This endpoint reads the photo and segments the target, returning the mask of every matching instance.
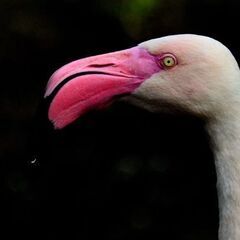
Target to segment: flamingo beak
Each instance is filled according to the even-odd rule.
[[[100,55],[77,60],[64,66],[55,72],[51,77],[47,85],[45,97],[52,99],[48,112],[48,117],[56,129],[61,129],[68,125],[87,112],[93,109],[98,109],[112,102],[117,97],[130,94],[152,75],[160,70],[155,56],[149,54],[147,50],[138,46],[126,50]]]

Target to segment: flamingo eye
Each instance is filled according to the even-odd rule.
[[[165,56],[161,57],[160,62],[161,66],[165,68],[171,68],[175,66],[176,64],[177,66],[177,61],[175,57],[173,55],[169,54],[166,54],[168,55],[163,55]]]

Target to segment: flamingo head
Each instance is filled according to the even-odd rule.
[[[49,107],[48,116],[56,128],[63,128],[91,109],[97,109],[107,105],[117,98],[120,98],[133,104],[154,112],[171,111],[180,110],[200,116],[210,118],[232,105],[239,95],[240,75],[238,65],[235,59],[229,50],[221,43],[211,38],[203,36],[187,34],[181,35],[173,35],[155,39],[144,42],[135,47],[125,50],[117,52],[95,56],[75,61],[64,66],[55,72],[49,80],[45,96],[51,98],[51,102]]]

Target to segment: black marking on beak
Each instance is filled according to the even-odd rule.
[[[68,77],[61,81],[61,83],[59,83],[48,97],[47,97],[50,102],[51,102],[54,97],[55,97],[58,92],[66,83],[75,78],[80,76],[89,75],[99,74],[104,75],[113,75],[111,74],[99,71],[86,71],[84,72],[80,72],[72,75]]]

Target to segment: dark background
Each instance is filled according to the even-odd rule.
[[[60,0],[56,1],[38,0],[0,0],[0,56],[1,88],[0,115],[1,123],[0,145],[1,207],[0,211],[1,225],[0,238],[5,240],[18,238],[29,239],[93,239],[100,238],[108,240],[129,239],[178,239],[188,240],[217,239],[218,218],[217,199],[215,184],[216,180],[212,154],[209,148],[208,139],[204,131],[202,122],[188,116],[171,116],[152,114],[122,103],[113,104],[110,109],[89,114],[62,131],[54,131],[47,121],[47,103],[43,99],[45,86],[52,72],[67,62],[83,57],[131,47],[142,41],[170,34],[183,33],[193,33],[206,35],[218,39],[231,49],[237,60],[240,60],[239,47],[240,38],[238,32],[240,3],[236,0],[203,0],[199,1],[181,0],[138,0],[100,1]]]

